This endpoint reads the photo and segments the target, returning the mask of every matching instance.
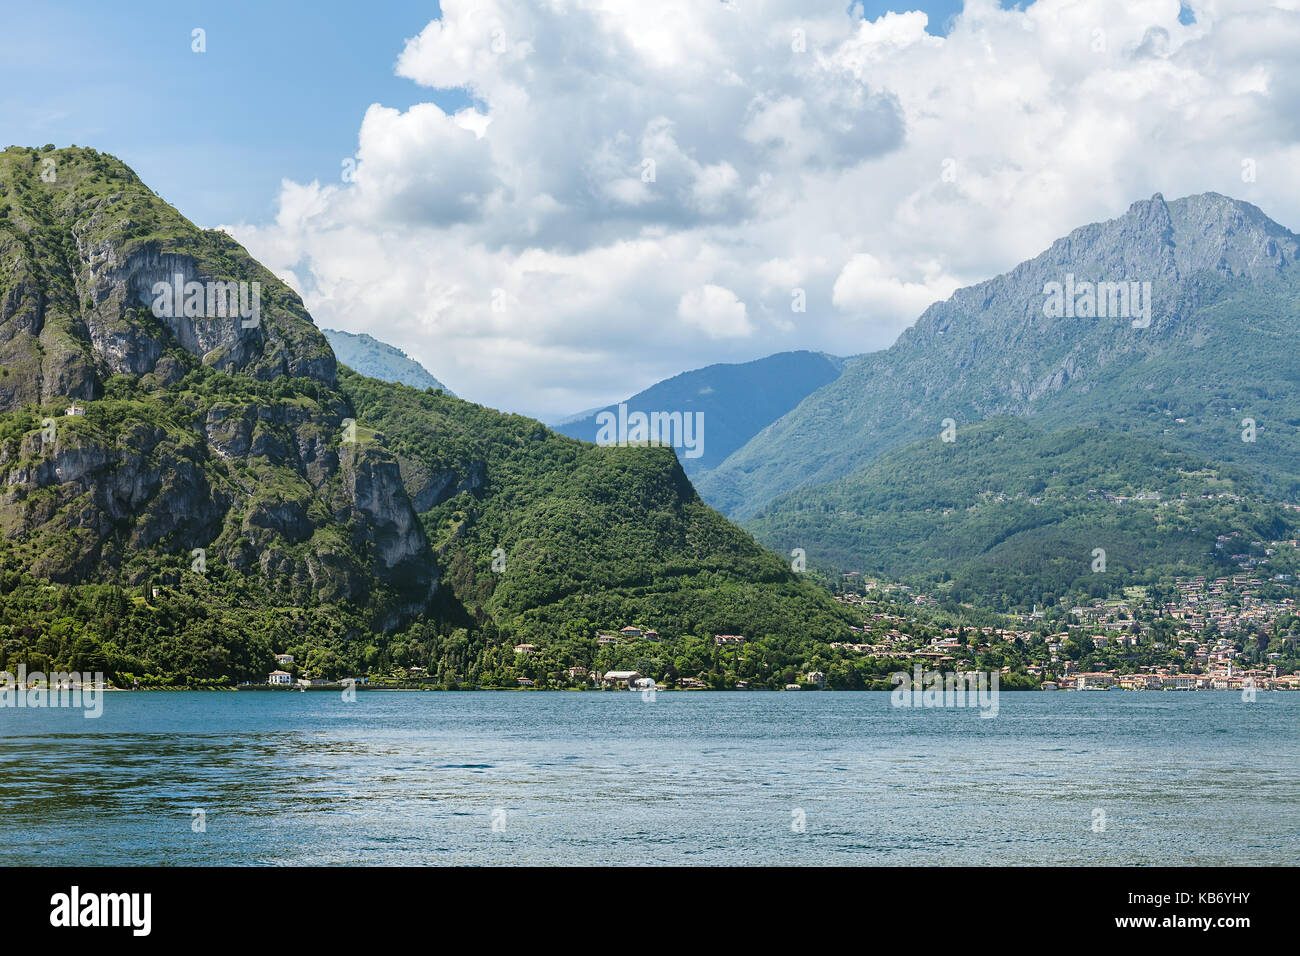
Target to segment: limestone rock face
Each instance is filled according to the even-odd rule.
[[[416,511],[424,512],[463,492],[472,492],[482,487],[486,480],[486,469],[482,463],[472,463],[463,470],[454,468],[433,471],[418,463],[407,460],[400,460],[400,469],[404,482]]]
[[[313,324],[299,297],[223,233],[198,229],[144,186],[124,164],[90,150],[72,149],[42,151],[11,148],[0,154],[0,189],[7,213],[0,217],[0,360],[10,373],[0,383],[0,411],[67,398],[95,399],[112,374],[142,375],[153,371],[168,349],[181,348],[211,368],[264,380],[286,375],[334,385],[335,362],[327,340]],[[184,306],[187,283],[198,283],[206,291],[201,314],[190,314]],[[164,300],[181,308],[157,309],[159,283],[182,288]],[[248,316],[224,307],[229,302],[246,305]]]
[[[0,541],[19,550],[31,572],[58,582],[147,579],[160,566],[188,568],[194,552],[210,565],[257,578],[290,601],[365,601],[379,588],[392,592],[377,612],[388,627],[425,608],[437,587],[436,564],[394,458],[373,434],[354,442],[345,423],[352,413],[337,387],[334,353],[295,294],[223,233],[198,229],[144,186],[124,164],[88,149],[34,150],[12,148],[0,154],[0,415],[14,414],[25,430],[0,439]]]
[[[343,482],[351,508],[366,520],[355,526],[359,535],[372,552],[377,566],[390,573],[400,569],[412,575],[427,558],[428,548],[416,511],[407,494],[396,459],[382,447],[345,445],[341,461]]]

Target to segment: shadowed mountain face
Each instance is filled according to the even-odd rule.
[[[1299,238],[1250,205],[1214,193],[1167,202],[1160,196],[1134,204],[1123,217],[1082,227],[1002,276],[958,291],[948,300],[931,306],[894,346],[851,363],[841,377],[812,394],[697,482],[704,499],[734,517],[749,518],[786,491],[833,481],[869,464],[886,451],[939,433],[949,418],[958,430],[998,414],[1033,417],[1045,425],[1121,427],[1217,461],[1233,463],[1258,478],[1261,489],[1294,501],[1300,496],[1300,411],[1295,396],[1300,379],[1293,343],[1300,311]],[[1242,442],[1243,418],[1256,421],[1258,440]]]
[[[821,353],[798,351],[777,354],[743,364],[718,364],[683,373],[658,383],[626,400],[628,414],[638,411],[648,414],[655,412],[702,416],[703,440],[697,452],[678,447],[678,457],[687,473],[694,478],[720,463],[765,427],[796,406],[805,396],[838,377],[844,366],[844,360]],[[556,431],[586,441],[596,441],[601,431],[601,412],[617,414],[617,406],[608,406],[553,426]]]
[[[368,433],[346,442],[349,407],[337,388],[334,355],[297,296],[223,233],[198,229],[149,190],[123,163],[89,149],[35,150],[12,148],[0,155],[0,409],[4,438],[0,443],[0,529],[11,563],[49,580],[141,582],[167,569],[210,564],[239,576],[256,576],[285,600],[361,603],[380,594],[375,610],[386,625],[423,608],[436,591],[437,569],[393,457]]]

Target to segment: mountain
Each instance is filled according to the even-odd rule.
[[[551,429],[559,431],[561,427],[567,425],[587,419],[592,419],[594,429],[594,418],[597,413],[606,410],[609,406],[600,406],[587,409],[583,411],[568,415],[563,418],[546,423]]]
[[[933,435],[950,419],[958,431],[997,415],[1031,418],[1045,428],[1116,425],[1209,460],[1237,466],[1257,481],[1259,491],[1291,502],[1300,498],[1300,369],[1293,346],[1300,310],[1299,238],[1248,203],[1211,193],[1167,202],[1159,195],[1135,204],[1119,218],[1082,227],[1004,275],[962,290],[927,309],[893,346],[850,363],[839,378],[813,393],[696,482],[704,499],[738,520],[753,517],[784,492],[831,482],[869,465],[883,453]],[[1101,297],[1107,316],[1086,318],[1088,300],[1097,301],[1095,282],[1120,283],[1132,294],[1125,310],[1117,286]],[[1060,312],[1061,291],[1072,284],[1079,308]],[[1255,421],[1255,441],[1242,441],[1245,418]]]
[[[222,232],[200,230],[155,195],[121,162],[88,149],[9,149],[0,154],[0,409],[1,530],[13,561],[39,578],[69,583],[100,579],[136,584],[198,548],[205,561],[260,578],[284,599],[367,604],[385,627],[424,608],[437,587],[437,570],[391,454],[371,436],[341,444],[349,406],[337,387],[334,354],[295,294]],[[225,283],[244,284],[244,302],[220,301]],[[64,414],[71,402],[84,404],[84,414]]]
[[[333,350],[338,361],[362,375],[384,381],[404,384],[417,389],[430,388],[453,394],[418,362],[406,355],[404,351],[380,341],[365,333],[357,334],[324,328],[323,333]]]
[[[406,488],[437,557],[445,585],[470,618],[490,620],[498,631],[526,640],[591,637],[596,626],[649,621],[666,635],[738,633],[791,641],[840,633],[845,619],[823,591],[791,574],[790,566],[701,502],[669,448],[599,447],[558,435],[533,419],[500,413],[455,399],[343,373],[342,385],[360,420],[381,430],[401,466]]]
[[[107,377],[117,374],[151,376],[163,383],[175,383],[183,371],[169,347],[200,357],[204,366],[265,381],[284,375],[308,379],[327,387],[333,385],[334,357],[296,295],[252,259],[225,233],[197,229],[145,187],[125,165],[88,149],[27,151],[11,147],[0,154],[0,235],[3,335],[0,345],[0,411],[9,411],[30,400],[47,402],[57,397],[100,398]],[[260,324],[245,328],[242,320],[198,322],[183,316],[158,320],[151,315],[154,283],[173,282],[178,274],[186,284],[204,275],[260,282]]]
[[[835,482],[782,495],[748,525],[760,540],[782,551],[804,546],[810,562],[836,569],[939,584],[955,602],[975,602],[1001,610],[1050,606],[1071,593],[1102,597],[1127,585],[1157,583],[1177,575],[1222,576],[1241,572],[1240,556],[1263,560],[1267,542],[1298,537],[1300,513],[1259,497],[1241,468],[1217,465],[1136,434],[1094,427],[1047,431],[1023,419],[1003,417],[969,427],[946,443],[939,434],[884,455],[867,467]],[[1280,550],[1270,565],[1276,571],[1294,571],[1295,560]],[[1097,565],[1097,548],[1104,552],[1105,565]]]
[[[846,360],[822,353],[795,351],[780,353],[747,363],[714,365],[682,373],[639,392],[626,400],[627,413],[679,412],[685,415],[701,415],[705,435],[696,456],[679,447],[678,456],[687,473],[695,477],[720,463],[765,427],[796,406],[805,396],[839,377]],[[618,405],[593,410],[552,426],[556,431],[586,441],[597,441],[602,422],[597,417],[605,412],[617,416]]]
[[[293,648],[307,673],[334,676],[419,663],[448,684],[515,684],[513,641],[521,636],[560,646],[574,663],[596,663],[595,629],[636,623],[657,629],[669,641],[708,640],[700,668],[716,668],[711,630],[748,635],[754,643],[746,658],[773,683],[810,642],[847,634],[847,616],[831,598],[700,501],[670,449],[600,448],[552,433],[538,422],[481,408],[447,395],[366,378],[341,366],[297,296],[222,232],[200,230],[155,195],[122,162],[88,148],[0,152],[0,660],[131,675],[149,682],[264,679],[277,651]]]

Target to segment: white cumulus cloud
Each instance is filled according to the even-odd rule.
[[[700,288],[688,291],[682,297],[678,305],[677,313],[684,321],[699,328],[711,338],[718,339],[749,336],[753,331],[753,326],[748,317],[746,307],[731,290],[715,285],[707,284]]]
[[[375,103],[360,117],[352,175],[333,184],[285,182],[274,219],[226,227],[259,258],[298,288],[319,324],[372,334],[407,350],[462,396],[548,419],[615,400],[686,368],[803,347],[849,355],[887,346],[932,300],[1011,267],[1079,224],[1121,214],[1134,199],[1214,190],[1254,202],[1287,226],[1300,224],[1300,59],[1300,12],[1266,0],[1193,0],[1188,18],[1177,0],[1040,0],[1017,9],[971,0],[942,37],[917,10],[864,20],[841,0],[660,0],[652,4],[589,0],[443,0],[441,16],[404,45],[396,37],[397,73],[429,89],[428,101],[403,110]],[[455,99],[471,106],[451,112],[435,104]],[[799,289],[807,310],[793,310]]]

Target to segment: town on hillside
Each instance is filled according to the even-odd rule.
[[[1176,578],[1170,587],[1133,587],[1125,599],[1098,599],[1066,609],[1038,610],[1014,617],[1014,626],[925,628],[910,610],[937,607],[937,597],[899,584],[884,584],[852,574],[844,576],[857,588],[837,594],[837,601],[864,610],[862,624],[852,629],[865,637],[858,643],[831,644],[831,648],[869,657],[923,662],[934,667],[957,666],[1009,656],[1023,663],[1023,671],[1043,689],[1208,690],[1300,690],[1297,660],[1300,624],[1287,575],[1270,579],[1252,572],[1209,579],[1203,576]],[[889,600],[910,611],[903,614],[878,609]],[[1015,671],[1014,663],[998,666],[1003,675]]]

